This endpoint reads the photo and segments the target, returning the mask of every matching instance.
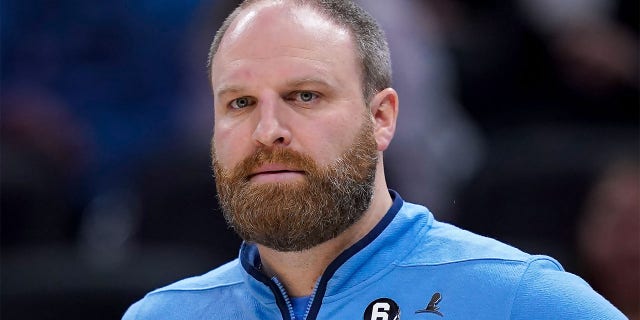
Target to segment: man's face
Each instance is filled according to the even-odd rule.
[[[245,240],[257,242],[281,251],[296,251],[309,248],[334,237],[356,221],[368,207],[371,198],[378,154],[374,137],[372,119],[363,99],[359,61],[349,32],[327,20],[310,8],[289,8],[285,5],[262,2],[243,11],[232,24],[223,39],[212,64],[212,84],[214,93],[215,119],[212,152],[220,201],[228,221]]]

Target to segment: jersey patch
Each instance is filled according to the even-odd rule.
[[[379,298],[369,304],[365,310],[363,320],[400,320],[400,309],[397,303],[391,299],[387,298]]]

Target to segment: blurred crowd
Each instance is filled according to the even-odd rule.
[[[234,0],[127,1],[7,0],[1,1],[0,112],[1,243],[0,319],[114,319],[147,291],[186,276],[200,274],[236,256],[239,240],[226,226],[217,206],[209,156],[213,112],[205,65],[209,43],[222,20],[239,2]],[[557,257],[569,271],[579,274],[632,319],[640,319],[640,276],[639,71],[639,3],[632,0],[529,0],[507,1],[433,0],[359,1],[385,28],[392,53],[394,86],[400,94],[400,116],[396,136],[385,158],[389,185],[409,201],[426,204],[439,218],[536,253]]]

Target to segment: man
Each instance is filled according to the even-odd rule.
[[[245,241],[237,259],[202,276],[187,279],[152,292],[128,309],[124,319],[364,319],[432,319],[440,317],[451,319],[624,319],[623,315],[578,277],[565,272],[555,260],[542,256],[532,256],[491,239],[484,238],[434,220],[426,208],[403,201],[397,193],[387,190],[381,156],[393,137],[398,110],[398,96],[390,86],[391,75],[387,45],[375,21],[350,1],[257,0],[247,1],[231,14],[215,37],[209,57],[215,116],[212,155],[219,199],[227,221]]]

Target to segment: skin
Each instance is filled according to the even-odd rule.
[[[351,35],[347,30],[335,24],[309,7],[295,7],[285,1],[262,1],[247,8],[236,18],[225,35],[213,60],[211,81],[214,94],[214,129],[213,142],[219,162],[225,169],[230,169],[259,148],[288,148],[308,154],[321,166],[327,166],[352,143],[362,120],[362,108],[368,108],[373,124],[378,153],[386,150],[394,134],[398,110],[398,98],[394,89],[388,88],[377,93],[368,104],[362,98],[361,67]],[[381,155],[377,164],[373,200],[361,219],[337,237],[308,250],[297,252],[280,252],[258,244],[265,273],[277,276],[291,296],[302,296],[311,294],[316,281],[335,257],[369,232],[380,220],[391,206],[392,201],[387,190]],[[250,183],[289,182],[304,178],[304,173],[282,164],[270,164],[260,168],[251,176]]]

